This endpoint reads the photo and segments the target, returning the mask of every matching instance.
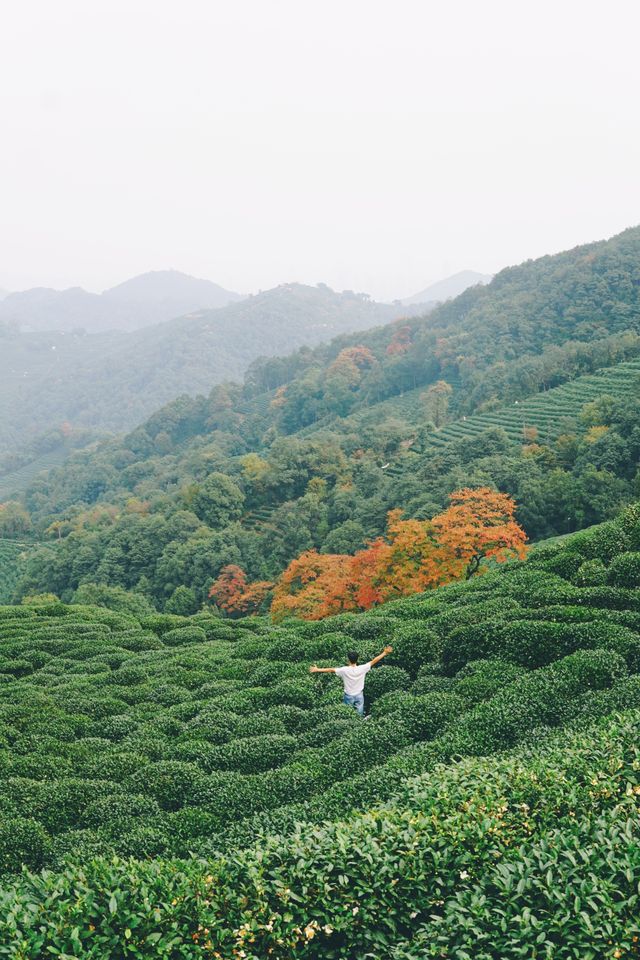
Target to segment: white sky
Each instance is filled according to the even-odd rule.
[[[366,291],[380,298],[402,297],[465,267],[491,273],[505,265],[611,235],[640,221],[640,3],[626,0],[342,0],[4,0],[0,34],[0,286],[13,290],[39,284],[100,290],[144,270],[174,267],[246,293],[292,279]]]

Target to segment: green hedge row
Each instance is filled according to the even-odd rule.
[[[403,784],[391,803],[343,822],[300,828],[287,838],[272,837],[247,850],[212,860],[129,861],[94,859],[56,874],[24,875],[0,891],[0,956],[26,960],[52,955],[101,960],[106,956],[157,958],[227,957],[332,960],[390,956],[407,960],[423,956],[484,957],[555,956],[596,957],[632,956],[640,929],[637,892],[640,875],[637,808],[640,789],[640,717],[636,714],[600,729],[559,739],[509,758],[465,761]],[[28,823],[15,825],[27,835]]]

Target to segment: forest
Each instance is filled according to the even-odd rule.
[[[21,501],[0,511],[0,537],[20,511],[24,535],[37,542],[18,585],[16,597],[49,591],[68,603],[87,583],[131,591],[162,611],[189,614],[211,601],[211,589],[227,567],[237,567],[247,583],[277,584],[291,563],[306,554],[351,555],[384,536],[391,512],[400,511],[402,519],[428,523],[447,508],[451,494],[465,487],[487,487],[508,495],[515,503],[515,518],[531,543],[566,534],[610,518],[639,494],[640,314],[640,230],[635,228],[615,238],[503,271],[490,284],[473,288],[425,316],[343,336],[313,349],[306,347],[287,357],[254,362],[243,384],[216,385],[207,396],[183,397],[164,407],[126,437],[104,441],[32,483]],[[263,590],[265,610],[271,595]]]
[[[336,293],[324,285],[285,284],[224,307],[200,310],[134,331],[112,330],[89,332],[77,321],[68,327],[31,331],[0,317],[0,484],[4,485],[2,473],[34,459],[71,435],[79,445],[87,445],[96,436],[130,429],[167,402],[183,394],[194,394],[230,377],[241,378],[252,361],[306,345],[315,345],[345,331],[362,330],[421,309],[417,306],[403,307],[378,303],[353,292]]]

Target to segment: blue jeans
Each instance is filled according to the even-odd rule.
[[[364,715],[364,694],[352,695],[344,694],[343,698],[343,702],[345,705],[354,707],[360,716]]]

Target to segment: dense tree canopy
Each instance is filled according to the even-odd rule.
[[[640,490],[640,394],[635,356],[640,354],[637,270],[640,230],[631,230],[614,239],[502,271],[489,286],[473,289],[422,318],[408,319],[279,358],[255,361],[242,384],[216,385],[208,397],[182,397],[157,412],[125,438],[105,441],[32,484],[25,496],[23,521],[44,544],[30,560],[20,591],[49,590],[68,599],[83,582],[102,582],[136,591],[142,579],[147,595],[162,609],[182,586],[193,591],[195,605],[202,604],[225,566],[239,565],[250,582],[275,582],[292,561],[304,554],[354,554],[385,533],[388,511],[400,510],[402,521],[427,521],[445,510],[452,490],[485,486],[515,499],[517,520],[532,541],[570,532],[609,517]]]

